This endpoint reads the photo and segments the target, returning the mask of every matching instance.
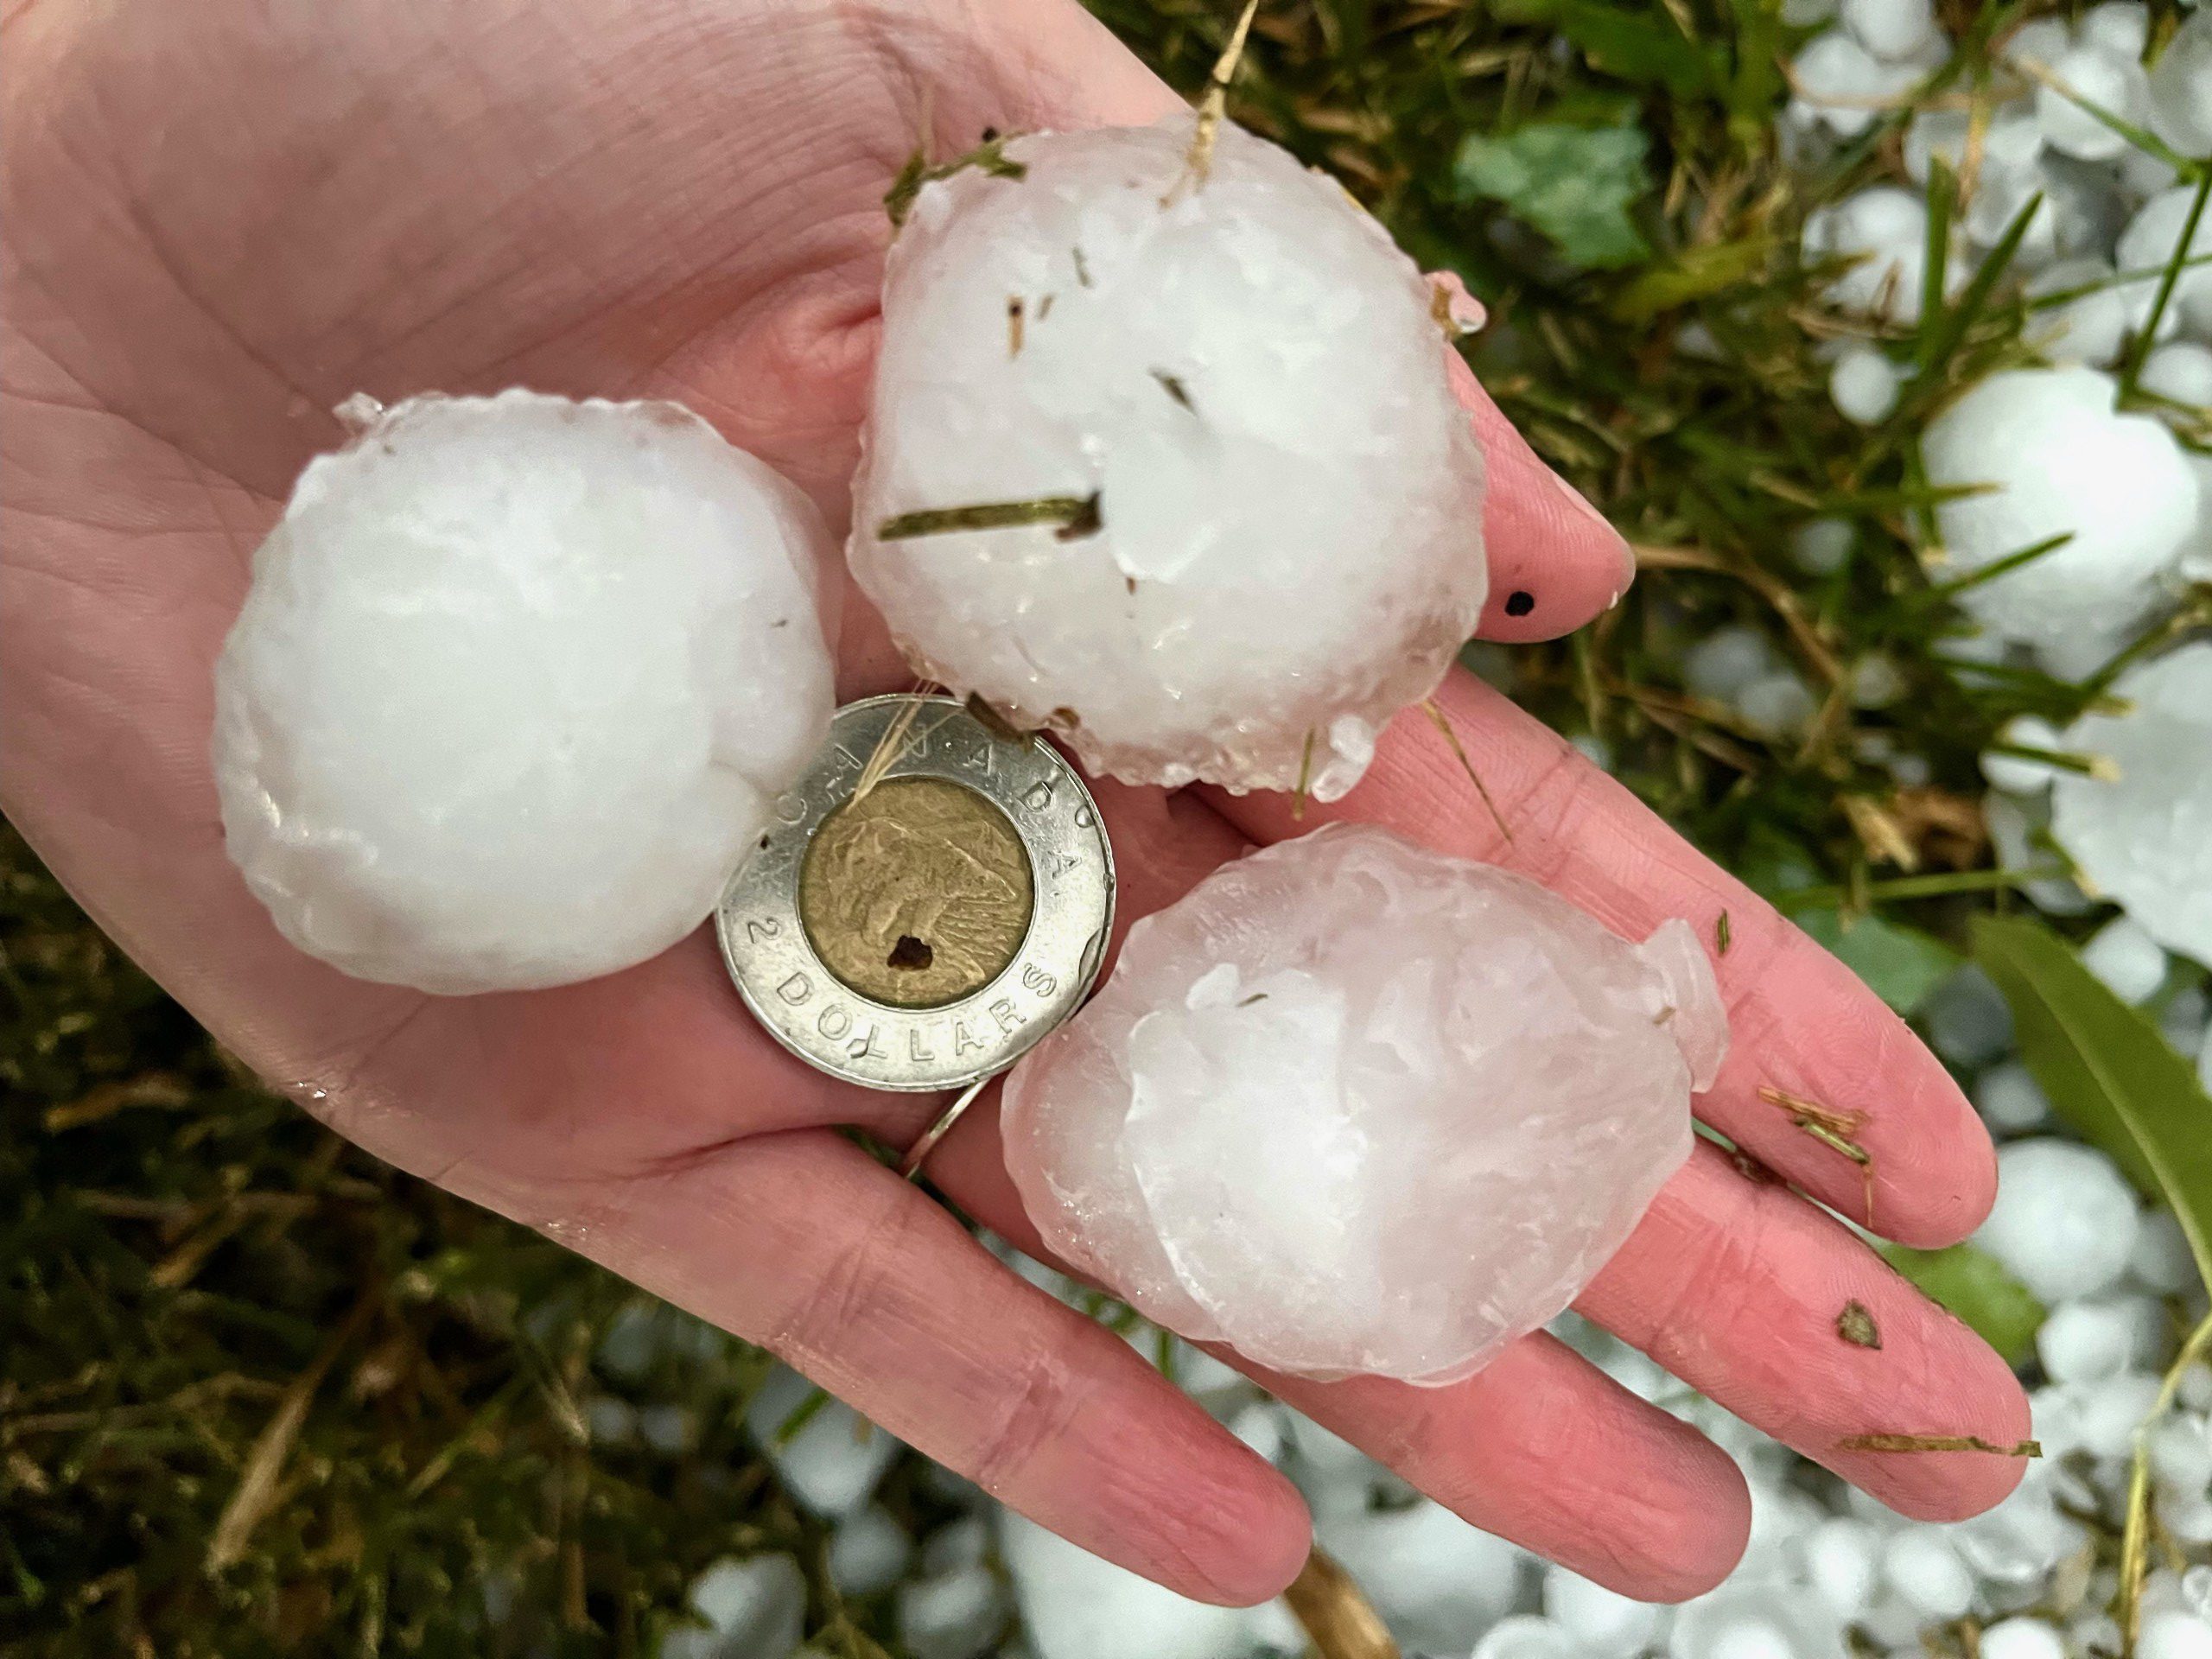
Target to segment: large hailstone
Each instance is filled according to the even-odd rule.
[[[1963,591],[1960,602],[1986,630],[2083,669],[2110,650],[2161,601],[2164,581],[2196,526],[2198,488],[2187,459],[2167,427],[2152,416],[2117,413],[2111,378],[2084,367],[2010,371],[1989,376],[1928,425],[1921,449],[1929,481],[1939,486],[1991,486],[1985,493],[1946,499],[1936,510],[1944,547],[1959,575],[1967,574],[2063,533],[2071,539],[2028,563]]]
[[[2090,889],[2118,902],[2160,945],[2212,965],[2212,643],[2198,642],[2127,671],[2112,687],[2131,707],[2129,713],[2086,715],[2064,734],[2064,747],[2111,761],[2095,775],[2060,772],[2053,784],[2052,836],[2074,860]]]
[[[1430,288],[1370,215],[1281,149],[1224,124],[1202,181],[1189,173],[1193,119],[1185,114],[1150,127],[1038,135],[1010,141],[993,168],[970,168],[922,188],[889,255],[883,302],[885,330],[849,552],[854,570],[919,671],[1028,726],[1053,728],[1091,768],[1134,782],[1344,792],[1365,769],[1380,726],[1433,689],[1479,617],[1487,582],[1480,533],[1484,467],[1466,415],[1452,396]],[[913,514],[1027,501],[1046,522],[916,534]]]
[[[1223,1340],[1262,1364],[1319,1378],[1371,1372],[1429,1384],[1456,1381],[1560,1311],[1614,1252],[1691,1147],[1690,1092],[1709,1085],[1726,1047],[1726,1016],[1706,957],[1686,924],[1675,920],[1634,946],[1566,901],[1512,874],[1427,851],[1374,827],[1335,826],[1242,858],[1132,930],[1111,977],[1090,1006],[1020,1061],[1005,1088],[1003,1128],[1007,1166],[1048,1248],[1161,1324],[1196,1340]]]
[[[833,703],[830,657],[818,603],[833,546],[810,503],[792,486],[678,405],[569,401],[516,389],[493,397],[418,397],[380,414],[344,448],[311,461],[254,563],[252,586],[217,665],[213,761],[229,853],[291,942],[357,976],[450,994],[553,986],[609,972],[654,956],[700,923],[777,795],[824,741]]]

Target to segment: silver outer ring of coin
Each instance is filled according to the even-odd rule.
[[[715,914],[727,969],[753,1014],[780,1044],[815,1067],[863,1087],[925,1092],[963,1086],[1002,1070],[1079,1007],[1096,978],[1109,934],[1116,892],[1113,855],[1093,798],[1075,770],[1046,741],[1001,739],[950,697],[893,695],[858,701],[836,712],[829,741],[794,786],[774,802],[769,823],[728,885]],[[798,912],[799,880],[805,852],[823,820],[844,802],[891,722],[908,703],[920,702],[900,755],[882,779],[937,778],[973,789],[1005,815],[1030,860],[1034,901],[1027,935],[1006,969],[976,993],[935,1008],[899,1008],[866,998],[841,982],[817,954]]]

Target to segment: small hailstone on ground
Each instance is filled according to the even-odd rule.
[[[1861,191],[1834,206],[1817,210],[1807,219],[1802,240],[1808,260],[1842,257],[1856,261],[1829,283],[1827,296],[1839,307],[1907,325],[1916,323],[1921,314],[1927,237],[1926,206],[1921,197],[1892,186],[1876,186]],[[1952,292],[1965,272],[1963,264],[1954,256],[1945,274],[1944,292]]]
[[[1437,1503],[1423,1500],[1406,1508],[1325,1516],[1317,1523],[1317,1540],[1361,1586],[1395,1635],[1410,1651],[1463,1654],[1513,1603],[1519,1583],[1521,1553],[1504,1540],[1480,1530]]]
[[[229,854],[292,943],[357,976],[453,994],[563,984],[628,967],[675,944],[708,915],[741,853],[828,730],[832,666],[817,603],[832,550],[817,514],[797,489],[676,404],[572,401],[517,390],[493,397],[418,397],[376,415],[346,448],[311,461],[255,561],[252,586],[217,665],[213,762]]]
[[[2135,1195],[2107,1157],[2092,1148],[2050,1137],[2015,1141],[1998,1152],[1999,1179],[1995,1205],[1973,1238],[2047,1304],[2092,1295],[2113,1285],[2125,1271],[2139,1223]]]
[[[1708,1086],[1726,1046],[1726,1018],[1706,955],[1687,923],[1673,920],[1634,946],[1568,903],[1507,872],[1434,854],[1371,826],[1334,826],[1239,859],[1132,930],[1110,980],[1086,1009],[1030,1052],[1006,1085],[1003,1125],[1007,1166],[1052,1251],[1120,1292],[1150,1319],[1194,1339],[1223,1339],[1265,1365],[1319,1377],[1370,1372],[1434,1384],[1465,1377],[1508,1342],[1557,1314],[1619,1245],[1690,1147],[1689,1093]]]
[[[2149,95],[2146,76],[2139,63],[2092,45],[2069,50],[2047,67],[2056,85],[2040,84],[2036,93],[2037,117],[2050,147],[2089,162],[2113,161],[2128,147],[2127,139],[2075,99],[2094,105],[2123,120],[2139,123],[2148,112]]]
[[[2158,1209],[2145,1215],[2129,1262],[2129,1273],[2147,1289],[2159,1295],[2177,1295],[2191,1290],[2198,1282],[2191,1247],[2179,1221],[2171,1210]],[[2212,1048],[2212,1033],[2208,1036],[2208,1048]]]
[[[833,1518],[850,1514],[865,1504],[898,1454],[901,1443],[834,1398],[813,1409],[797,1430],[785,1438],[785,1427],[812,1398],[813,1386],[798,1373],[779,1366],[756,1394],[745,1416],[747,1432],[776,1471],[779,1482],[794,1500],[815,1515]]]
[[[2200,8],[2188,18],[2168,41],[2149,75],[2149,125],[2158,137],[2184,156],[2197,156],[2212,154],[2212,10]]]
[[[1040,1659],[1232,1659],[1254,1650],[1252,1610],[1213,1605],[1188,1599],[1084,1551],[1011,1511],[1001,1511],[1000,1545],[1027,1637]]]
[[[2212,348],[2193,341],[2175,341],[2158,346],[2145,360],[2138,381],[2139,388],[2194,409],[2212,410]]]
[[[2107,923],[2082,945],[2080,955],[2084,966],[2125,1002],[2141,1003],[2152,995],[2164,982],[2167,968],[2166,956],[2148,932],[2131,917],[2122,915]]]
[[[1752,733],[1771,741],[1800,735],[1811,723],[1819,709],[1819,698],[1794,671],[1782,669],[1763,675],[1742,689],[1734,700],[1738,716]]]
[[[918,670],[1028,727],[1052,727],[1091,768],[1133,782],[1292,790],[1334,799],[1362,775],[1381,725],[1434,688],[1480,614],[1487,585],[1481,537],[1484,458],[1451,386],[1430,286],[1370,215],[1281,148],[1223,123],[1202,174],[1192,166],[1193,118],[1183,114],[1147,127],[1034,135],[1005,143],[1006,168],[969,168],[922,188],[887,258],[883,344],[856,495],[851,565]],[[948,527],[944,511],[1014,503],[1032,517],[991,528]]]
[[[2082,43],[2123,59],[2139,60],[2147,44],[2149,27],[2148,7],[2136,0],[2111,0],[2093,7],[2082,16],[2078,29]]]
[[[1549,1619],[1535,1614],[1516,1614],[1500,1620],[1486,1632],[1474,1648],[1470,1659],[1589,1659],[1580,1644],[1564,1628]]]
[[[2145,1618],[2134,1649],[2135,1659],[2212,1659],[2212,1622],[2187,1611],[2171,1610]]]
[[[800,1645],[807,1596],[805,1576],[792,1555],[780,1554],[721,1560],[702,1572],[687,1590],[686,1601],[710,1628],[685,1627],[671,1632],[660,1646],[661,1659],[779,1659]]]
[[[1941,1529],[1917,1525],[1901,1530],[1885,1545],[1880,1561],[1881,1576],[1887,1586],[1930,1623],[1958,1618],[1972,1607],[1975,1587],[1974,1576]]]
[[[2030,332],[2039,349],[2055,362],[2101,367],[2115,363],[2135,322],[2133,295],[2127,287],[2113,283],[2113,268],[2100,258],[2066,259],[2046,267],[2028,283],[2028,291],[2035,296],[2073,296],[2048,308],[2030,324]]]
[[[2063,774],[2054,783],[2052,832],[2096,891],[2119,903],[2159,945],[2212,964],[2212,643],[2197,642],[2126,671],[2111,688],[2129,712],[2086,715],[2066,733],[2067,747],[2104,761],[2097,775]]]
[[[2029,563],[1965,591],[1960,603],[1988,630],[2048,650],[2133,626],[2161,598],[2160,582],[2196,525],[2197,483],[2171,431],[2154,417],[2116,412],[2113,380],[2088,369],[2004,371],[1980,382],[1928,426],[1921,448],[1929,481],[1939,486],[1993,486],[1987,493],[1947,499],[1936,509],[1945,550],[1961,576],[2063,533],[2071,538]]]
[[[1667,1614],[1664,1607],[1624,1596],[1561,1567],[1551,1566],[1544,1571],[1541,1601],[1545,1614],[1592,1655],[1626,1655],[1643,1652],[1658,1635]]]
[[[1799,567],[1813,575],[1827,575],[1840,569],[1848,559],[1855,535],[1849,521],[1832,516],[1810,519],[1792,532],[1789,550]]]
[[[1723,702],[1731,701],[1773,668],[1776,658],[1764,632],[1747,625],[1735,624],[1719,627],[1699,640],[1684,653],[1681,670],[1684,685],[1695,695]]]
[[[2062,1635],[2054,1625],[2040,1618],[2019,1617],[2005,1619],[1981,1630],[1979,1646],[1980,1659],[2069,1659]]]
[[[2044,1124],[2051,1115],[2049,1099],[2027,1068],[2018,1062],[2007,1062],[1988,1069],[1976,1082],[1973,1092],[1974,1103],[1986,1123],[2002,1135],[2019,1135]]]
[[[2036,1351],[2044,1370],[2053,1382],[2069,1384],[2104,1380],[2125,1372],[2133,1358],[2136,1317],[2133,1309],[2119,1301],[2081,1300],[2064,1303],[2053,1310],[2036,1333]]]
[[[1942,1058],[1961,1068],[1969,1068],[1993,1061],[2011,1050],[2014,1036],[2010,1008],[2002,993],[1979,966],[1970,963],[1952,973],[1930,996],[1922,1016],[1931,1045]]]
[[[2196,191],[2193,186],[2176,186],[2146,201],[2127,225],[2116,245],[2115,263],[2123,273],[2143,273],[2132,284],[2145,318],[2166,270],[2181,245],[2196,205]],[[2176,279],[2166,314],[2160,320],[2159,338],[2171,332],[2183,319],[2198,334],[2212,333],[2212,264],[2184,264]],[[2183,257],[2187,260],[2212,260],[2212,212],[2200,215]]]
[[[913,1541],[892,1515],[880,1505],[871,1505],[845,1517],[833,1533],[825,1558],[826,1572],[841,1593],[850,1597],[875,1594],[895,1585],[904,1574],[913,1554]]]
[[[1911,60],[1937,43],[1939,34],[1929,0],[1841,0],[1839,16],[1845,28],[1874,56],[1890,61]]]
[[[1847,419],[1862,426],[1872,426],[1884,420],[1896,405],[1903,373],[1886,354],[1873,347],[1862,346],[1848,348],[1839,357],[1830,373],[1829,390],[1837,409]]]

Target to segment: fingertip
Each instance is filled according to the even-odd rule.
[[[1183,1591],[1192,1599],[1227,1606],[1256,1606],[1281,1594],[1301,1573],[1310,1555],[1313,1541],[1312,1518],[1301,1496],[1284,1475],[1254,1453],[1246,1453],[1259,1472],[1248,1501],[1230,1505],[1219,1519],[1218,1536],[1227,1547],[1189,1560],[1193,1586]]]
[[[1741,1561],[1748,1545],[1752,1521],[1752,1499],[1748,1482],[1736,1459],[1690,1424],[1670,1419],[1676,1425],[1669,1433],[1680,1466],[1676,1479],[1682,1491],[1696,1493],[1695,1500],[1680,1505],[1678,1524],[1653,1529],[1646,1555],[1623,1564],[1618,1581],[1598,1579],[1609,1587],[1650,1602],[1677,1603],[1706,1593],[1721,1584]]]

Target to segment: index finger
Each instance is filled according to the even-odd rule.
[[[1848,970],[1750,889],[1711,862],[1571,745],[1471,674],[1454,669],[1435,699],[1468,759],[1465,767],[1443,734],[1418,709],[1403,712],[1384,733],[1368,776],[1344,801],[1298,813],[1283,795],[1212,796],[1215,806],[1255,841],[1275,842],[1335,819],[1380,823],[1438,850],[1514,869],[1568,899],[1624,936],[1639,941],[1669,918],[1688,919],[1706,945],[1729,1009],[1732,1043],[1715,1085],[1695,1103],[1699,1116],[1755,1156],[1839,1211],[1908,1244],[1936,1247],[1965,1237],[1987,1212],[1995,1192],[1994,1150],[1965,1095],[1899,1018]],[[1802,1128],[1790,1102],[1807,1102],[1835,1114],[1866,1164]],[[1719,950],[1724,913],[1730,945]]]

